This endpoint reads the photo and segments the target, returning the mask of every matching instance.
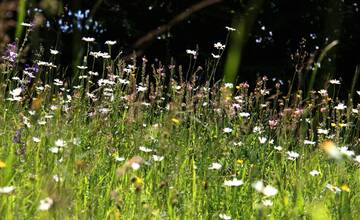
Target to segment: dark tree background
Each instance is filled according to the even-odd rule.
[[[238,80],[253,82],[257,74],[266,74],[271,77],[279,77],[288,81],[294,73],[294,66],[291,57],[297,50],[302,39],[306,40],[305,49],[308,53],[306,61],[311,64],[325,46],[335,40],[339,40],[339,45],[329,53],[321,67],[323,76],[343,79],[345,84],[350,83],[356,68],[360,63],[360,19],[359,4],[357,0],[301,0],[296,1],[282,0],[267,0],[264,5],[250,33],[249,39],[245,48]],[[39,35],[41,40],[37,42],[45,47],[55,47],[64,49],[61,63],[69,66],[82,51],[80,38],[84,36],[91,36],[96,38],[98,43],[95,47],[101,50],[103,46],[100,42],[107,40],[118,40],[115,50],[122,50],[126,53],[130,53],[135,49],[134,44],[137,40],[160,25],[166,24],[175,16],[201,0],[188,0],[95,0],[62,1],[48,0],[36,1],[28,1],[28,6],[32,8],[27,15],[27,19],[31,20],[35,13],[33,8],[40,8],[46,22]],[[176,24],[168,31],[160,35],[154,40],[141,49],[150,61],[161,60],[166,63],[170,62],[170,58],[174,58],[177,62],[186,65],[188,57],[184,50],[199,48],[199,64],[210,58],[214,43],[225,41],[227,34],[224,26],[232,26],[235,17],[242,14],[251,0],[223,0],[223,1],[203,9],[193,14],[183,21]],[[222,66],[219,67],[218,76],[222,75]]]

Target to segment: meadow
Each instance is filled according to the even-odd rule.
[[[64,77],[56,58],[61,52],[54,49],[47,51],[48,60],[34,60],[32,64],[22,68],[19,63],[22,51],[21,44],[9,46],[0,68],[0,219],[252,219],[358,219],[360,215],[360,200],[358,192],[360,188],[359,123],[360,104],[353,102],[353,98],[359,99],[360,91],[355,91],[344,101],[337,95],[341,87],[341,81],[331,78],[322,89],[311,91],[308,95],[291,84],[261,75],[256,82],[243,82],[236,84],[212,80],[225,46],[216,42],[213,54],[209,56],[210,62],[201,69],[196,61],[197,51],[187,50],[191,62],[189,67],[172,64],[166,66],[160,63],[150,64],[145,58],[124,61],[111,50],[116,41],[98,42],[106,44],[109,50],[105,52],[92,51],[92,45],[96,39],[84,36],[82,44],[88,49],[81,66],[77,66],[73,77]],[[94,66],[103,65],[102,72],[96,72]]]

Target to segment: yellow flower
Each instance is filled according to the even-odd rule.
[[[5,168],[6,167],[6,163],[1,160],[0,161],[0,168]]]
[[[343,184],[340,188],[341,188],[341,190],[346,192],[350,192],[350,189],[348,185],[347,184]]]
[[[236,162],[237,164],[241,165],[245,162],[241,159],[240,159],[236,160]]]
[[[336,127],[336,123],[331,123],[332,128],[333,127]]]
[[[139,177],[135,176],[132,180],[132,181],[137,188],[142,186],[144,184],[143,180]]]
[[[172,118],[171,121],[177,125],[179,125],[181,123],[180,120],[176,119],[177,118]]]

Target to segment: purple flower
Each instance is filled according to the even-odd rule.
[[[17,55],[17,49],[15,41],[14,43],[10,43],[8,44],[6,49],[5,52],[4,56],[2,56],[3,59],[8,61],[13,65],[15,64],[18,53]]]

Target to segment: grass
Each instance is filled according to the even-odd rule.
[[[61,76],[60,67],[51,67],[49,63],[40,65],[39,70],[27,69],[36,77],[28,81],[30,75],[20,74],[17,63],[6,61],[1,65],[2,81],[0,96],[0,219],[221,219],[287,219],[357,219],[360,215],[360,200],[358,192],[360,188],[359,151],[359,106],[350,100],[340,101],[338,97],[327,94],[326,90],[311,93],[310,99],[304,99],[301,91],[292,92],[290,97],[284,97],[282,91],[287,89],[279,82],[269,81],[265,76],[258,79],[253,89],[246,82],[235,86],[231,84],[198,82],[194,73],[189,81],[179,80],[183,68],[176,66],[168,69],[160,64],[153,65],[153,73],[147,73],[146,62],[133,66],[118,60],[88,57],[84,60],[91,64],[83,64],[90,69],[77,71],[80,78],[55,80],[53,76]],[[89,72],[95,62],[101,62],[106,68],[98,75]],[[328,84],[336,90],[338,84]],[[149,80],[149,75],[155,75],[154,80]],[[209,75],[214,72],[209,68]]]

